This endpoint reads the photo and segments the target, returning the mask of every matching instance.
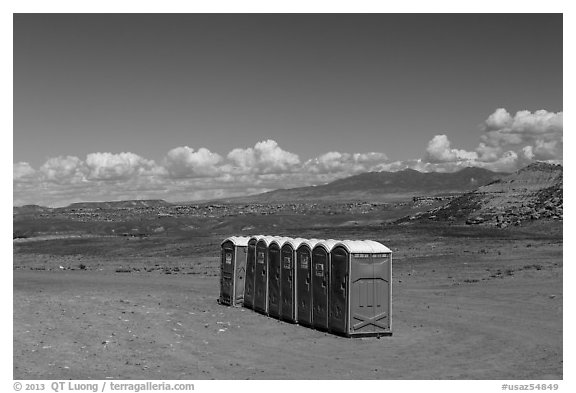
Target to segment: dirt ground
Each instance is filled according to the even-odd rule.
[[[219,292],[218,263],[218,237],[194,245],[161,243],[146,249],[146,240],[121,240],[131,245],[122,255],[116,252],[96,253],[100,246],[97,238],[83,239],[85,248],[79,248],[79,240],[53,239],[15,243],[13,287],[14,379],[410,379],[563,379],[563,338],[562,235],[520,232],[457,230],[444,232],[431,230],[362,232],[357,228],[347,233],[331,232],[333,238],[359,237],[383,241],[394,251],[393,278],[393,336],[380,338],[343,338],[269,318],[247,309],[222,306],[216,302]]]

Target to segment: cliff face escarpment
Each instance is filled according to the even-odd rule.
[[[468,224],[483,224],[494,225],[502,228],[511,225],[518,225],[527,220],[548,219],[563,220],[563,167],[560,165],[536,162],[512,174],[482,186],[471,192],[454,199],[445,205],[413,218],[422,218],[434,220],[464,221]]]

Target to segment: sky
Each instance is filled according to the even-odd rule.
[[[13,14],[13,205],[64,206],[72,202],[130,199],[162,199],[173,202],[239,196],[276,189],[321,184],[367,171],[395,171],[405,169],[451,172],[471,165],[509,173],[537,160],[563,163],[563,22],[561,14]]]

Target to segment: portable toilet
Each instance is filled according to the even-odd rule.
[[[296,249],[296,311],[296,320],[298,324],[311,327],[312,325],[312,250],[320,239],[311,239],[307,240],[303,240]]]
[[[282,244],[280,256],[281,268],[280,299],[280,318],[285,321],[294,323],[297,322],[296,315],[297,296],[296,289],[297,274],[296,269],[296,250],[305,239],[301,238],[292,239],[290,238]]]
[[[221,258],[220,281],[220,295],[219,300],[220,304],[232,306],[242,306],[244,298],[244,287],[246,272],[248,237],[240,237],[235,236],[225,239],[221,244]]]
[[[337,241],[331,239],[318,242],[312,250],[312,303],[313,307],[312,316],[312,325],[315,329],[322,330],[328,330],[328,315],[329,279],[329,268],[330,252]]]
[[[391,299],[392,251],[380,243],[372,241],[347,241],[338,242],[332,247],[329,272],[330,276],[330,294],[329,331],[338,334],[349,336],[376,336],[391,335]]]
[[[252,309],[254,308],[255,288],[254,289],[255,281],[256,255],[256,244],[258,240],[263,235],[257,235],[250,238],[248,242],[247,251],[246,274],[245,284],[244,301],[244,307]]]
[[[256,244],[256,260],[254,278],[254,288],[255,292],[254,301],[254,310],[261,313],[268,314],[268,247],[270,243],[275,238],[270,236],[264,236],[259,238]]]
[[[280,319],[280,296],[281,274],[280,250],[283,244],[289,238],[278,237],[274,237],[268,247],[268,316]]]

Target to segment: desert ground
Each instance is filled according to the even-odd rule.
[[[145,236],[114,235],[107,231],[61,232],[57,223],[35,235],[14,239],[13,282],[14,379],[452,379],[563,379],[563,258],[562,221],[536,221],[505,229],[457,224],[416,222],[403,225],[360,221],[344,217],[339,225],[329,225],[334,216],[321,224],[308,218],[283,222],[272,215],[254,221],[250,227],[242,229],[220,220],[209,230],[196,229],[177,232],[152,230]],[[230,235],[245,235],[260,234],[342,239],[369,239],[379,241],[393,250],[393,336],[378,338],[344,338],[266,317],[250,310],[218,305],[220,241]]]

